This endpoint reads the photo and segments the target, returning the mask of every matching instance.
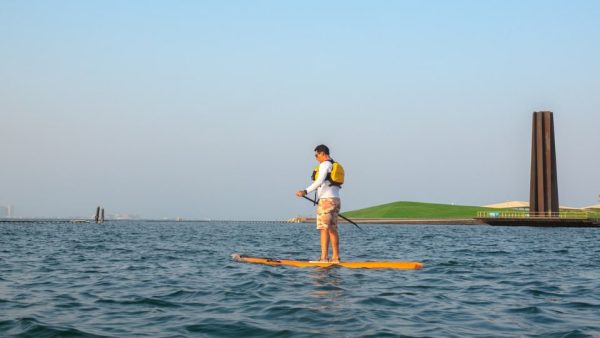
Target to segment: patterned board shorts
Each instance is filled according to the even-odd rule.
[[[338,222],[338,215],[340,211],[341,206],[341,202],[339,198],[323,198],[319,200],[317,208],[316,228],[320,230],[329,228],[337,230]]]

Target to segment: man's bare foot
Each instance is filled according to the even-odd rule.
[[[340,263],[340,259],[339,257],[335,258],[331,257],[333,258],[328,262],[333,263]]]

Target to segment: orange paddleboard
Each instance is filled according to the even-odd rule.
[[[421,269],[424,265],[419,262],[393,261],[383,261],[355,262],[343,261],[339,263],[324,262],[304,260],[281,259],[277,259],[258,257],[245,256],[237,253],[231,255],[232,259],[239,262],[254,263],[272,265],[283,265],[297,267],[332,267],[336,266],[350,268],[382,269]]]

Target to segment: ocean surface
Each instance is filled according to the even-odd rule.
[[[102,224],[38,223],[24,224],[0,223],[0,337],[335,337],[600,337],[600,229],[591,229],[418,225],[362,225],[363,233],[351,225],[341,225],[341,250],[343,260],[416,260],[426,264],[423,270],[367,270],[278,267],[234,262],[229,257],[233,253],[280,258],[317,258],[319,250],[317,233],[313,225],[305,224],[233,222],[173,222],[121,221]]]

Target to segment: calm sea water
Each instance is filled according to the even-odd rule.
[[[342,258],[348,260],[418,260],[427,264],[423,270],[367,270],[276,267],[233,262],[229,257],[232,252],[280,258],[316,258],[318,254],[318,237],[313,225],[200,222],[110,222],[104,225],[84,224],[18,224],[0,223],[0,336],[37,337],[67,336],[72,337],[144,337],[226,336],[283,337],[291,336],[380,337],[406,336],[491,337],[539,336],[544,337],[600,337],[600,229],[511,228],[482,226],[364,225],[365,233],[344,224],[341,230]]]

